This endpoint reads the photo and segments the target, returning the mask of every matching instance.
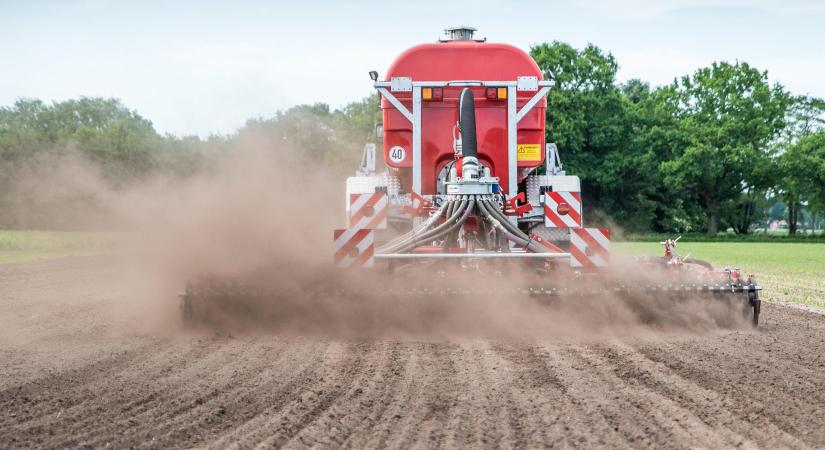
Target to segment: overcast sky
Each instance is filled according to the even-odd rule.
[[[271,117],[276,111],[300,103],[325,102],[336,108],[370,93],[369,69],[383,73],[396,54],[414,44],[436,41],[444,27],[461,24],[474,26],[491,41],[511,43],[525,49],[540,42],[558,40],[580,47],[591,42],[613,53],[620,64],[619,79],[642,78],[657,86],[717,60],[748,61],[795,93],[825,97],[825,1],[807,0],[591,0],[515,2],[493,0],[431,1],[224,1],[21,1],[0,0],[0,106],[8,106],[21,97],[60,100],[81,96],[116,97],[154,123],[158,131],[180,134],[232,133],[250,117]]]

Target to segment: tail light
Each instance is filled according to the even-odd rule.
[[[507,87],[487,87],[485,93],[485,97],[489,100],[502,100],[507,99]]]
[[[443,88],[438,87],[434,88],[428,87],[424,87],[422,90],[422,99],[425,101],[443,101]]]

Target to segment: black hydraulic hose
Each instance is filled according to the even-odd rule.
[[[458,214],[456,214],[441,226],[448,225],[446,229],[433,229],[424,236],[419,237],[411,244],[399,250],[399,253],[404,253],[417,247],[420,242],[430,241],[449,233],[450,233],[462,225],[473,211],[475,203],[475,199],[472,197],[468,200],[463,200],[461,205],[459,207],[459,211],[462,211],[461,214],[454,223],[450,224],[451,220]]]
[[[497,204],[493,205],[493,200],[490,199],[488,204],[489,210],[493,217],[497,218],[508,231],[522,238],[522,239],[529,240],[529,237],[522,231],[518,227],[513,225],[506,216],[502,213]]]
[[[516,226],[512,224],[507,216],[496,206],[490,205],[491,211],[495,217],[497,217],[510,232],[520,237],[529,241],[532,241],[532,238]]]
[[[440,216],[444,214],[454,201],[447,201],[436,211],[436,213],[418,227],[411,230],[406,233],[395,238],[388,242],[378,249],[378,253],[390,253],[389,249],[397,246],[409,238],[413,236],[424,232],[431,227]]]
[[[450,242],[450,239],[451,235],[448,235],[445,239],[443,246],[444,250],[446,251],[449,246]],[[448,208],[447,213],[447,217],[451,217],[454,210],[453,205],[455,204],[454,203]]]
[[[459,104],[459,125],[462,142],[462,153],[465,158],[467,157],[478,158],[477,148],[476,126],[473,91],[469,88],[464,88],[461,93]]]
[[[530,250],[536,253],[546,253],[547,250],[518,229],[518,233],[512,232],[510,228],[513,228],[508,219],[494,206],[482,201],[479,205],[493,226],[499,229],[505,237],[519,245],[525,246]]]
[[[414,244],[413,248],[419,243],[429,241],[443,235],[446,231],[454,229],[455,222],[459,224],[464,221],[461,218],[462,214],[466,213],[471,208],[470,200],[466,199],[462,199],[459,204],[454,210],[452,215],[445,220],[445,222],[430,230],[420,235],[414,235],[412,244]]]
[[[479,207],[485,217],[490,223],[493,227],[500,231],[503,236],[519,245],[527,245],[528,241],[527,241],[520,237],[513,234],[508,230],[506,229],[501,221],[494,217],[492,215],[489,209],[489,205],[486,205],[485,202],[480,202]]]
[[[424,231],[420,234],[418,233],[412,234],[403,240],[396,243],[391,246],[385,246],[379,249],[379,253],[398,253],[402,252],[401,249],[409,247],[411,245],[415,246],[421,242],[425,242],[431,235],[436,234],[443,229],[448,228],[451,221],[456,220],[467,203],[467,199],[459,200],[458,206],[454,206],[451,216],[447,217],[445,222],[429,230],[419,228],[415,231]]]

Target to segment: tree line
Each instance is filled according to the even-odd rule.
[[[619,65],[613,55],[591,44],[579,50],[561,41],[534,46],[529,52],[543,71],[556,80],[548,98],[546,139],[558,144],[567,172],[581,177],[583,194],[588,210],[599,209],[625,229],[633,231],[676,232],[705,231],[712,234],[729,229],[744,235],[771,219],[784,218],[792,235],[803,224],[810,226],[825,214],[825,101],[791,93],[778,83],[770,83],[767,73],[742,62],[717,62],[657,88],[638,78],[620,84],[616,78]],[[22,99],[0,110],[0,207],[21,206],[21,193],[12,187],[16,176],[68,152],[92,162],[112,189],[124,188],[158,174],[182,178],[209,170],[212,163],[249,142],[348,172],[356,167],[363,142],[375,140],[374,128],[381,118],[377,94],[336,109],[322,103],[295,106],[267,118],[251,119],[233,135],[204,138],[161,135],[146,118],[114,99],[84,98],[48,104],[40,100]],[[0,214],[0,226],[26,226]]]

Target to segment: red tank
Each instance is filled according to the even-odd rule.
[[[542,81],[542,73],[533,59],[525,52],[511,45],[467,40],[453,40],[412,47],[398,56],[387,71],[386,81],[396,77],[410,77],[414,82],[467,81],[516,81],[518,77],[533,76]],[[454,159],[453,143],[454,131],[458,118],[458,98],[463,87],[443,87],[443,98],[422,101],[422,123],[421,194],[436,194],[436,178],[444,166]],[[507,99],[487,99],[485,87],[473,87],[475,103],[479,161],[491,169],[493,176],[499,177],[502,190],[508,194]],[[412,124],[384,98],[382,98],[384,132],[383,145],[385,163],[401,180],[403,186],[407,191],[411,191],[412,143]],[[526,114],[518,124],[517,133],[519,181],[523,178],[526,169],[535,168],[543,163],[545,155],[545,121],[546,99],[542,98],[539,103]],[[517,91],[517,107],[519,111],[536,93],[532,91]],[[412,96],[410,92],[397,92],[396,96],[406,108],[412,110]],[[401,146],[405,151],[404,159],[396,163],[390,156],[390,148]]]

